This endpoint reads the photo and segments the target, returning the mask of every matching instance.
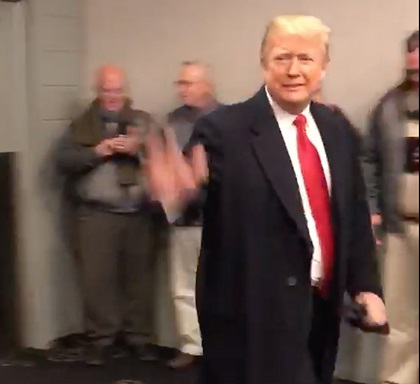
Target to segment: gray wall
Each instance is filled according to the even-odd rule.
[[[21,145],[18,155],[17,173],[18,181],[18,191],[17,200],[19,233],[19,262],[22,321],[23,325],[22,336],[25,345],[42,348],[55,337],[80,329],[80,318],[77,293],[74,282],[73,263],[70,255],[66,248],[62,231],[62,202],[60,194],[61,184],[54,171],[52,155],[56,143],[74,112],[74,105],[80,96],[81,44],[81,10],[79,0],[32,0],[14,5],[14,12],[20,20],[19,28],[20,32],[26,34],[16,39],[16,43],[23,46],[22,53],[17,59],[21,69],[19,87],[23,90],[18,113],[22,120],[18,126]]]
[[[21,144],[19,133],[15,127],[17,123],[15,109],[16,101],[19,97],[19,92],[16,86],[16,80],[19,75],[14,69],[19,52],[22,47],[14,42],[23,36],[19,36],[19,17],[14,11],[17,5],[13,4],[0,2],[0,114],[1,118],[0,131],[0,152],[10,152],[17,151]]]
[[[332,62],[325,84],[328,98],[344,107],[359,126],[364,124],[366,114],[376,97],[399,78],[401,63],[401,41],[408,32],[418,26],[418,0],[338,0],[293,0],[289,1],[269,0],[158,0],[85,0],[87,22],[85,75],[86,85],[90,84],[90,74],[97,65],[109,61],[119,63],[127,69],[132,83],[132,93],[137,104],[158,114],[170,108],[174,100],[172,86],[177,67],[181,61],[188,59],[201,59],[213,64],[221,100],[228,102],[235,102],[253,93],[261,82],[258,58],[259,45],[266,22],[275,15],[283,13],[308,13],[321,17],[332,29]],[[89,95],[89,85],[84,90],[84,95]]]

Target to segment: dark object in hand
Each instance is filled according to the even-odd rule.
[[[130,124],[126,121],[125,121],[118,123],[118,135],[127,135],[127,129]]]
[[[373,325],[367,325],[364,320],[367,315],[365,307],[357,303],[353,302],[346,307],[345,315],[345,319],[348,324],[353,327],[359,329],[363,332],[370,333],[374,333],[382,335],[390,335],[390,328],[388,323],[381,325],[371,326]]]

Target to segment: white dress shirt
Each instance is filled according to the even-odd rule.
[[[322,252],[315,222],[310,205],[305,185],[298,156],[297,137],[297,129],[294,123],[297,116],[288,113],[279,107],[272,98],[266,88],[267,97],[272,108],[287,149],[295,174],[307,224],[314,251],[313,251],[311,271],[311,278],[314,283],[318,282],[322,277]],[[301,113],[307,118],[307,127],[306,132],[309,139],[318,151],[324,173],[330,193],[331,193],[331,180],[330,169],[324,145],[319,130],[311,113],[309,106]]]

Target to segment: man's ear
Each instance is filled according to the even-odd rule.
[[[328,52],[327,52],[326,56],[325,56],[323,61],[322,66],[321,80],[323,80],[326,76],[327,70],[330,62],[330,58]]]

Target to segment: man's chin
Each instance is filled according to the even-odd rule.
[[[283,101],[286,103],[300,105],[308,103],[310,99],[305,95],[291,95],[289,94],[283,98]]]

